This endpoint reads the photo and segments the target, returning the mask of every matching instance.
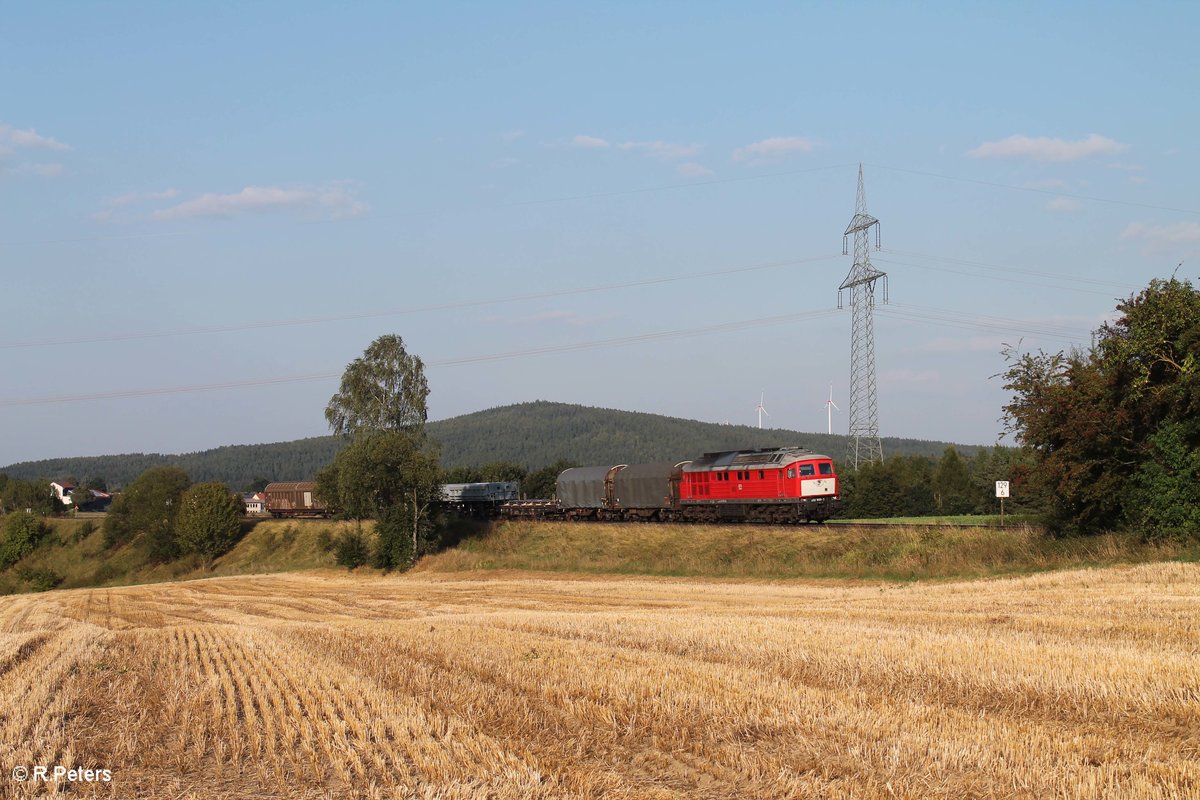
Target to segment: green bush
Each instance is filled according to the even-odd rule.
[[[79,543],[91,535],[96,529],[96,525],[94,521],[90,520],[86,520],[77,527],[73,535],[72,539],[74,543]]]
[[[334,547],[336,562],[340,565],[352,570],[367,563],[370,558],[370,551],[365,538],[360,531],[348,531],[341,536]]]
[[[1147,450],[1148,456],[1133,477],[1131,495],[1131,509],[1129,515],[1147,540],[1170,540],[1183,541],[1189,538],[1200,537],[1200,449],[1193,448],[1188,441],[1187,426],[1179,423],[1166,423],[1149,440]]]
[[[195,485],[185,491],[180,499],[180,508],[176,524],[176,536],[179,547],[183,552],[198,554],[212,560],[229,550],[236,541],[241,529],[241,518],[244,508],[239,497],[233,494],[224,483],[213,481]]]
[[[64,576],[52,570],[47,569],[39,570],[21,569],[16,572],[19,578],[29,584],[31,590],[35,592],[42,592],[52,590],[64,582]]]
[[[180,499],[190,485],[190,478],[178,467],[160,466],[146,470],[119,495],[114,499],[104,523],[105,547],[110,548],[124,544],[139,536],[143,537],[143,547],[150,559],[156,562],[170,561],[180,553],[175,534],[175,521],[180,509]]]
[[[121,573],[119,569],[111,563],[106,562],[98,567],[92,574],[90,583],[89,585],[99,586],[113,579],[120,577]]]
[[[317,545],[322,552],[330,552],[334,550],[337,544],[332,534],[328,528],[322,528],[317,536]]]
[[[33,551],[49,531],[48,527],[32,513],[18,512],[8,516],[5,522],[4,538],[0,545],[0,569],[7,569]]]

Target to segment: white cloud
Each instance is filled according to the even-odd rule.
[[[50,137],[42,136],[32,129],[21,130],[5,124],[0,124],[0,141],[4,141],[14,146],[21,147],[30,147],[60,151],[70,150],[69,146]]]
[[[679,175],[687,177],[706,177],[714,175],[713,171],[701,164],[693,162],[687,162],[677,166],[676,171]]]
[[[974,158],[1019,158],[1055,162],[1072,161],[1098,155],[1113,155],[1127,150],[1128,146],[1093,132],[1084,139],[1075,141],[1046,137],[1030,137],[1018,134],[998,141],[984,143],[972,150],[968,151],[967,155]]]
[[[1139,239],[1152,244],[1167,244],[1200,241],[1200,222],[1181,222],[1170,225],[1162,226],[1153,226],[1142,223],[1130,223],[1121,234],[1121,240],[1132,239]]]
[[[572,140],[572,145],[577,147],[588,148],[606,148],[610,146],[609,142],[602,138],[585,135],[576,135]]]
[[[524,136],[525,132],[520,129],[515,129],[501,133],[501,138],[505,141],[511,142]]]
[[[491,164],[494,169],[504,169],[512,167],[519,163],[518,159],[510,157],[507,157],[498,159]]]
[[[630,150],[642,152],[648,156],[655,158],[667,159],[688,158],[696,156],[703,150],[703,146],[698,144],[683,145],[660,141],[652,141],[634,142],[619,143],[618,148],[624,150]]]
[[[733,160],[740,161],[762,162],[776,160],[798,153],[809,153],[813,148],[814,144],[811,140],[800,137],[773,137],[756,142],[737,149],[733,152]]]
[[[345,184],[335,184],[320,188],[290,188],[249,186],[233,194],[205,194],[172,207],[153,212],[151,218],[159,220],[198,218],[231,218],[248,214],[278,212],[315,212],[333,219],[360,216],[368,210],[368,206],[355,198]]]
[[[1148,183],[1149,179],[1143,176],[1135,175],[1128,177],[1131,183],[1141,184]]]
[[[1082,205],[1079,200],[1067,197],[1058,197],[1047,203],[1047,209],[1058,211],[1071,211],[1078,210]]]

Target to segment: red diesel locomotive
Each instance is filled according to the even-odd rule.
[[[501,514],[506,517],[555,518],[574,520],[797,523],[825,521],[842,507],[832,458],[796,447],[706,453],[694,461],[571,468],[558,475],[555,500],[516,501],[502,505]]]

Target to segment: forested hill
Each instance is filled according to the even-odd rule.
[[[296,480],[310,478],[321,468],[332,461],[341,443],[333,437],[318,437],[280,443],[226,446],[198,452],[172,455],[140,453],[54,459],[18,463],[0,469],[0,473],[26,480],[72,478],[77,481],[104,480],[110,489],[123,487],[147,469],[157,466],[171,465],[181,467],[194,482],[220,480],[239,490],[259,480]]]
[[[562,460],[583,464],[622,463],[689,459],[708,451],[788,445],[797,445],[841,459],[846,449],[846,436],[716,424],[650,414],[538,401],[486,410],[429,424],[426,431],[442,444],[442,460],[445,467],[480,465],[505,460],[534,469]],[[177,465],[195,481],[221,480],[238,489],[258,480],[307,480],[332,459],[341,443],[333,437],[317,437],[282,443],[228,446],[180,455],[131,454],[57,459],[18,463],[0,469],[11,477],[25,479],[104,479],[112,489],[126,485],[150,466]],[[883,438],[884,455],[941,455],[947,443],[909,439]],[[963,455],[974,453],[975,446],[958,446]]]
[[[832,435],[703,422],[645,413],[585,407],[576,405],[538,401],[476,412],[431,424],[429,431],[443,444],[443,463],[449,467],[510,460],[534,468],[562,460],[585,464],[608,464],[684,460],[712,451],[794,445],[841,458],[846,452],[847,436]],[[883,438],[884,454],[941,456],[947,443],[907,439]],[[974,453],[976,446],[957,446],[964,455]]]

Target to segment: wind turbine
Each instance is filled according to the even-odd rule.
[[[840,413],[840,408],[836,406],[832,398],[833,386],[831,382],[829,398],[826,403],[828,433],[832,435],[832,410],[838,410]]]
[[[756,408],[758,412],[758,428],[762,429],[762,418],[764,414],[770,416],[764,407],[763,402],[765,395],[765,391],[760,394],[760,401]]]

